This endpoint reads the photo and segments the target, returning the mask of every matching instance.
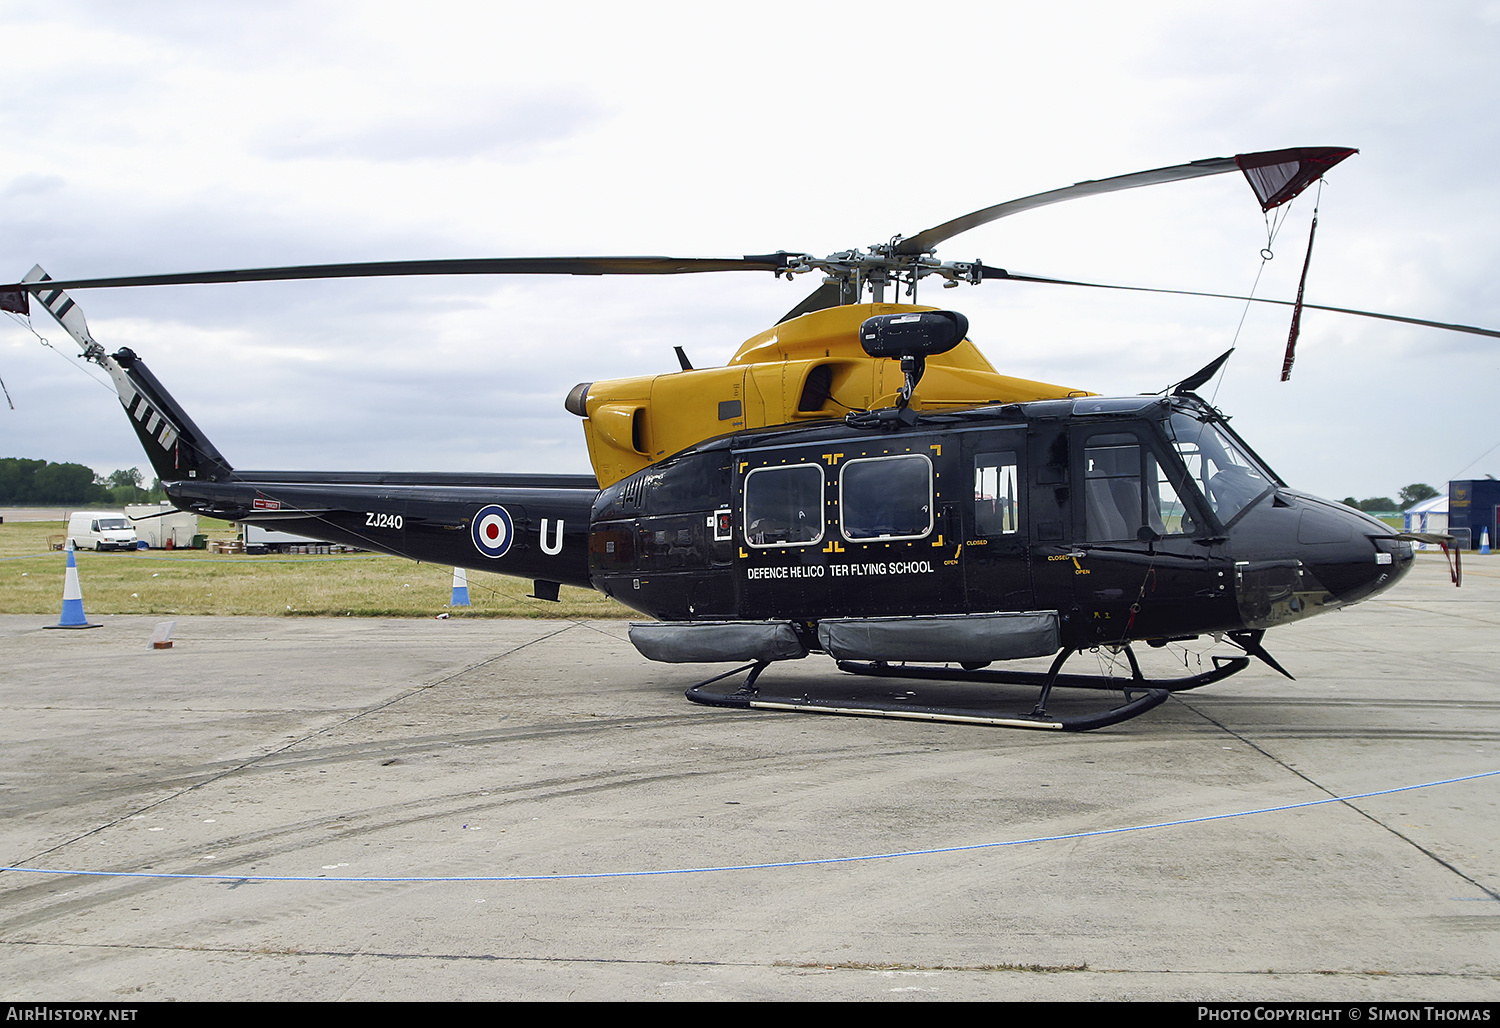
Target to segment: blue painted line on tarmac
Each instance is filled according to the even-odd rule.
[[[629,878],[810,867],[974,851],[1100,837],[1185,826],[1347,802],[1500,776],[1500,769],[1467,776],[1277,806],[1124,827],[977,844],[864,855],[730,865],[660,869],[536,875],[395,876],[368,877],[312,875],[297,876],[105,871],[19,867],[0,867],[0,872],[8,871],[91,877],[170,879],[224,882],[326,882],[383,884],[400,883],[537,882]]]

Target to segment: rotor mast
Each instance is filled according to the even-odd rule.
[[[870,302],[884,304],[888,285],[897,291],[892,302],[901,302],[900,291],[904,285],[908,302],[915,302],[918,281],[933,274],[942,277],[944,288],[952,288],[963,282],[977,285],[984,279],[985,266],[980,261],[968,262],[937,261],[931,248],[913,253],[901,252],[903,237],[895,236],[888,243],[872,244],[868,250],[857,249],[839,252],[820,258],[810,254],[786,254],[782,273],[789,277],[814,271],[824,272],[824,285],[838,285],[844,305],[861,302],[861,297],[868,291]],[[992,277],[999,269],[989,269]]]

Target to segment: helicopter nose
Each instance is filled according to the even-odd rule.
[[[1302,558],[1309,570],[1340,605],[1356,602],[1389,588],[1408,572],[1414,558],[1411,542],[1400,539],[1392,527],[1365,513],[1342,504],[1307,496],[1301,498],[1297,540]]]
[[[1291,490],[1278,490],[1272,500],[1250,509],[1234,531],[1246,544],[1237,548],[1235,574],[1239,612],[1244,627],[1262,629],[1297,620],[1362,600],[1390,587],[1409,570],[1413,560],[1412,543],[1399,539],[1392,527],[1352,508]]]

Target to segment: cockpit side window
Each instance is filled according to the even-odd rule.
[[[1172,479],[1182,482],[1183,473],[1178,467],[1169,475],[1167,465],[1156,459],[1154,454],[1148,456],[1149,465],[1153,472],[1155,481],[1154,490],[1148,502],[1148,513],[1153,505],[1161,526],[1152,525],[1162,536],[1190,535],[1196,532],[1197,527]]]
[[[1228,435],[1217,430],[1214,425],[1178,411],[1172,415],[1168,424],[1168,433],[1190,476],[1221,522],[1227,523],[1273,486],[1265,474],[1234,442]]]
[[[1085,523],[1085,538],[1096,542],[1141,540],[1143,528],[1158,537],[1193,534],[1198,528],[1172,480],[1169,469],[1159,461],[1156,454],[1141,438],[1130,432],[1104,432],[1087,437],[1082,451]]]

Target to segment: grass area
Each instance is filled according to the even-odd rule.
[[[562,587],[559,603],[528,599],[531,582],[471,570],[468,575],[471,608],[450,608],[452,568],[375,554],[253,556],[153,550],[134,553],[76,553],[86,612],[93,614],[267,615],[430,617],[449,611],[454,617],[503,618],[622,618],[640,616],[592,590]],[[53,614],[60,612],[65,560],[63,553],[49,550],[49,537],[62,537],[66,522],[7,522],[0,525],[0,613]],[[199,530],[213,539],[234,538],[230,523],[202,517]]]

